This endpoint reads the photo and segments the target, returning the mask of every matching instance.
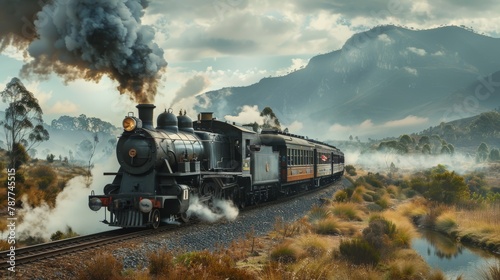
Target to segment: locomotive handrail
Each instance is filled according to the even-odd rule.
[[[103,175],[106,176],[112,176],[123,175],[123,173],[121,172],[103,172]]]

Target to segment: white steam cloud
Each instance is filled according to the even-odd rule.
[[[75,232],[81,235],[105,231],[114,229],[100,222],[104,219],[104,214],[102,209],[96,213],[88,208],[88,196],[93,189],[96,194],[102,194],[103,186],[111,182],[113,178],[109,176],[102,176],[103,172],[108,171],[115,171],[119,169],[114,154],[109,157],[108,163],[96,164],[92,172],[94,175],[91,186],[87,187],[85,183],[86,179],[82,175],[69,180],[64,190],[57,195],[55,207],[51,208],[45,203],[38,207],[29,207],[25,197],[22,198],[24,207],[18,214],[24,218],[17,228],[17,232],[21,238],[31,237],[39,237],[49,241],[52,234],[58,231],[65,232],[69,226]]]
[[[213,200],[213,206],[215,210],[210,209],[206,204],[200,202],[198,196],[191,196],[190,203],[188,211],[187,210],[188,217],[196,217],[201,220],[212,223],[220,220],[225,219],[229,221],[233,221],[238,217],[239,211],[237,207],[231,201],[225,200]]]

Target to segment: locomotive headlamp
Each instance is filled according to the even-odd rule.
[[[151,212],[151,211],[153,207],[152,201],[149,199],[141,199],[139,203],[139,208],[143,213],[147,213]]]
[[[102,206],[102,202],[99,198],[95,197],[89,200],[89,208],[94,211],[99,211]]]
[[[128,116],[127,118],[126,116],[122,123],[124,130],[128,132],[132,131],[138,127],[140,127],[140,122],[134,117],[132,117]]]

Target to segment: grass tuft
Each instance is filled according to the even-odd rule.
[[[479,277],[480,275],[479,279],[486,280],[496,280],[500,279],[500,261],[498,261],[494,264],[489,266],[488,268],[480,270]]]
[[[361,221],[362,219],[360,210],[358,210],[358,206],[356,204],[352,203],[340,203],[342,204],[337,204],[333,206],[332,213],[336,216],[342,219],[350,221]]]
[[[317,206],[313,206],[311,210],[309,212],[307,216],[309,221],[312,223],[328,218],[330,215],[331,217],[331,212],[327,209],[324,207]]]
[[[300,238],[299,241],[299,245],[302,249],[302,250],[306,252],[307,256],[315,258],[321,257],[325,255],[328,249],[327,245],[322,238],[319,237],[315,235],[307,235],[305,236]]]
[[[161,252],[154,253],[150,255],[149,260],[149,272],[151,275],[158,276],[167,276],[171,270],[173,266],[174,262],[173,261],[173,256],[172,254],[165,251],[159,251]]]
[[[455,212],[450,211],[446,211],[440,214],[436,219],[435,224],[435,228],[436,230],[441,232],[448,233],[448,234],[454,229],[457,227],[457,224]]]
[[[371,244],[366,241],[362,239],[353,239],[351,240],[345,240],[341,241],[339,248],[341,256],[352,263],[359,265],[359,264],[370,265],[376,265],[380,260],[380,254]]]
[[[270,255],[270,259],[273,261],[281,263],[292,263],[296,262],[299,257],[299,253],[298,250],[289,244],[284,243],[277,246],[277,247],[273,249]]]
[[[319,221],[311,226],[313,227],[312,228],[315,233],[325,235],[339,235],[342,233],[341,229],[342,225],[341,225],[340,221],[335,218],[330,218]]]
[[[117,260],[109,253],[103,253],[97,255],[85,264],[86,268],[80,271],[77,279],[94,280],[98,280],[119,279],[123,267],[122,263]]]

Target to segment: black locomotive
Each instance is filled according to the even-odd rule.
[[[340,178],[344,172],[344,154],[333,146],[300,136],[273,130],[266,130],[258,133],[240,126],[217,120],[212,117],[212,113],[201,113],[194,123],[185,113],[177,116],[170,111],[166,111],[158,115],[156,129],[153,125],[153,111],[155,106],[151,104],[138,104],[138,118],[131,113],[122,121],[124,130],[117,144],[116,153],[120,167],[118,171],[104,174],[115,176],[112,182],[104,187],[104,195],[89,195],[89,207],[96,212],[104,205],[110,213],[109,225],[123,227],[158,227],[162,219],[187,221],[187,212],[191,197],[196,194],[201,201],[209,204],[212,199],[223,199],[232,200],[240,208],[261,202],[271,200],[297,192],[324,185]]]

